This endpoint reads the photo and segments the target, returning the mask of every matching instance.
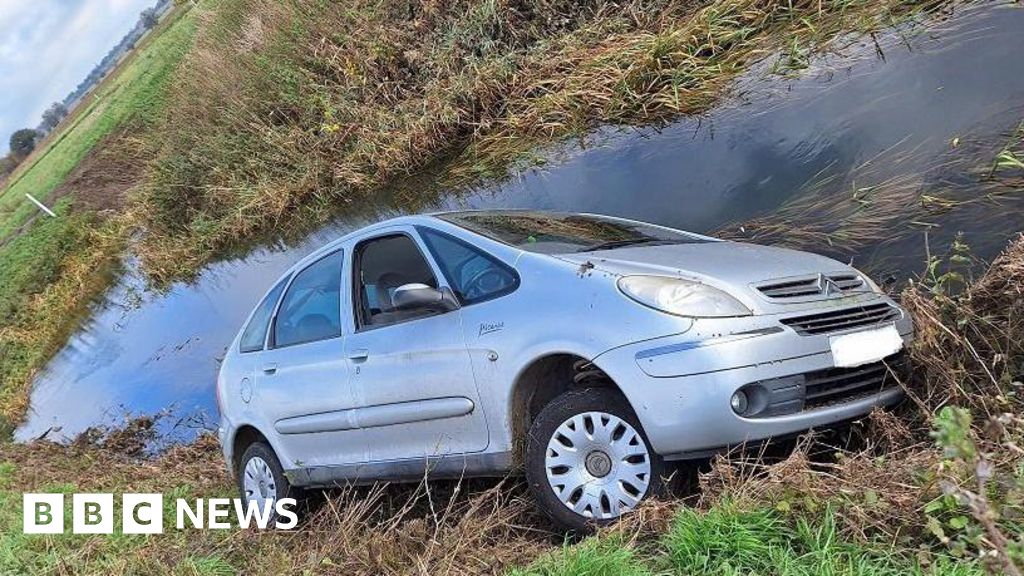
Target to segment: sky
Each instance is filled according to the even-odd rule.
[[[0,154],[7,152],[9,137],[17,129],[38,126],[43,111],[56,101],[63,100],[102,58],[135,24],[141,11],[155,4],[155,0],[0,0],[0,131]]]

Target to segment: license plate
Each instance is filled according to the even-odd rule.
[[[830,345],[835,367],[854,367],[878,361],[902,349],[903,341],[894,325],[888,325],[880,328],[830,337]]]

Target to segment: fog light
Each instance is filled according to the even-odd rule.
[[[741,390],[734,393],[731,398],[730,404],[734,412],[741,415],[747,411],[748,407],[748,399],[746,393]]]

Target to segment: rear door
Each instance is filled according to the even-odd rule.
[[[363,448],[346,437],[351,430],[344,417],[345,410],[352,407],[353,399],[350,386],[341,319],[343,250],[339,250],[322,257],[294,274],[279,303],[270,326],[267,349],[260,353],[255,374],[259,408],[277,433],[283,455],[292,461],[283,463],[285,468],[328,465],[361,461],[366,455]]]
[[[447,285],[424,249],[413,227],[397,226],[356,238],[347,274],[350,283],[351,305],[346,308],[346,325],[354,331],[345,341],[345,350],[350,363],[360,441],[368,447],[371,461],[379,462],[484,451],[488,444],[488,429],[462,333],[460,310],[428,310],[402,311],[394,308],[391,297],[397,287],[407,284],[424,284],[434,288],[447,289]]]

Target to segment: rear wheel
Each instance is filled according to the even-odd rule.
[[[538,505],[559,525],[576,530],[584,530],[614,521],[651,495],[660,493],[662,485],[663,460],[653,452],[640,424],[628,402],[616,390],[601,388],[568,391],[551,401],[536,418],[531,426],[527,446],[527,478]]]
[[[255,503],[262,511],[266,505],[271,508],[271,523],[278,517],[274,508],[277,501],[283,498],[299,498],[299,489],[292,487],[285,475],[279,461],[270,446],[263,442],[254,442],[245,451],[240,459],[236,478],[243,504],[247,507],[250,502]]]

